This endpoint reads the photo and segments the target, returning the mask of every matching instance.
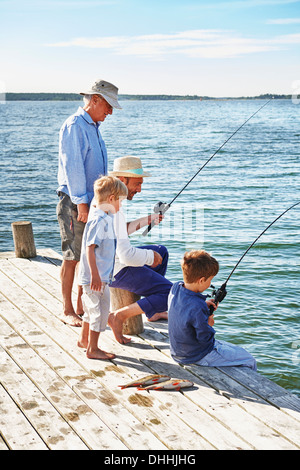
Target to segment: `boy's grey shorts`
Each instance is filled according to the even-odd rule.
[[[77,221],[78,212],[77,209],[77,205],[73,204],[70,198],[67,194],[60,192],[59,195],[59,201],[56,210],[58,222],[59,222],[61,239],[61,247],[64,260],[74,260],[79,261],[80,259],[82,237],[85,226],[85,223]]]

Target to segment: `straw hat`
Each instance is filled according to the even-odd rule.
[[[136,177],[136,178],[141,177],[150,177],[151,175],[150,173],[143,170],[142,165],[141,159],[139,157],[129,156],[126,156],[115,159],[114,162],[113,170],[108,173],[113,176]]]
[[[90,90],[85,92],[82,92],[79,94],[84,95],[92,95],[94,94],[101,95],[113,108],[122,109],[122,108],[118,102],[118,88],[112,84],[106,81],[102,80],[97,80],[92,86]]]

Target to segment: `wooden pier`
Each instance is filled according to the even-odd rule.
[[[130,345],[119,345],[109,328],[100,336],[101,347],[118,355],[113,361],[88,360],[84,351],[76,346],[80,329],[63,324],[59,318],[62,308],[59,276],[61,256],[52,250],[37,250],[37,257],[29,259],[16,258],[14,253],[0,253],[0,446],[0,450],[104,450],[108,451],[151,450],[161,451],[178,450],[193,452],[199,450],[296,450],[300,448],[300,399],[257,373],[240,367],[209,368],[192,366],[183,368],[170,359],[167,322],[151,323],[144,320],[145,332],[133,337]],[[119,385],[152,373],[169,373],[172,377],[190,379],[195,383],[192,388],[179,391],[138,391],[135,387],[121,390]]]

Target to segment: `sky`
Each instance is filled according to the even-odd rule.
[[[0,92],[54,92],[79,93],[90,88],[96,79],[103,79],[117,85],[120,94],[150,94],[192,95],[220,97],[256,96],[264,93],[279,94],[300,94],[300,0],[92,0],[0,0]]]

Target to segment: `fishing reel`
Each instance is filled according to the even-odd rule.
[[[154,210],[154,213],[163,215],[170,207],[170,204],[166,203],[164,203],[160,201],[161,202],[156,203],[153,210]],[[147,235],[152,228],[154,224],[154,222],[151,222],[146,229],[142,234],[143,236]]]
[[[226,286],[227,282],[223,283],[221,287],[217,289],[213,286],[211,286],[213,289],[211,296],[212,298],[213,296],[213,301],[216,306],[224,299],[227,293]],[[212,315],[213,314],[215,309],[213,308],[215,307],[211,306],[209,307],[210,315]]]
[[[168,203],[164,203],[160,201],[161,202],[156,203],[153,210],[154,210],[154,213],[163,214],[169,209],[170,205]]]

